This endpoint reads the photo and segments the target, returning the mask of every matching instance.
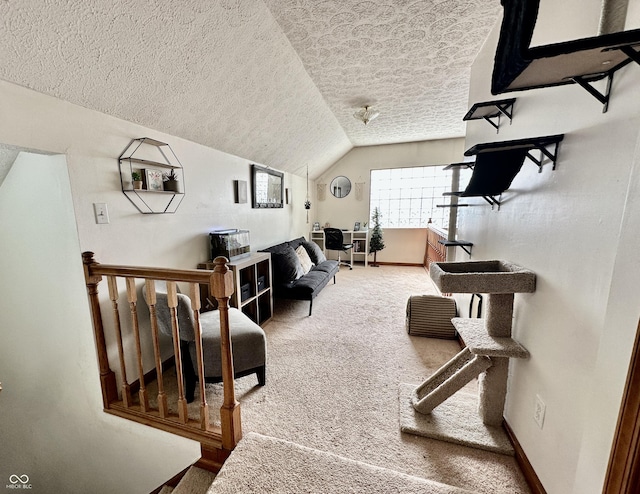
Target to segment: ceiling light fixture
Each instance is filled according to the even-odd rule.
[[[353,114],[354,118],[361,121],[366,125],[373,120],[379,116],[379,112],[373,109],[367,105],[362,108]]]

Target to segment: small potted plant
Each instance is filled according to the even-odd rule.
[[[137,189],[138,190],[142,189],[143,184],[142,179],[141,173],[137,172],[132,172],[131,177],[132,175],[132,181],[133,189]]]
[[[163,187],[165,191],[179,192],[179,188],[178,177],[176,173],[175,174],[175,169],[171,169],[169,173],[163,175]]]

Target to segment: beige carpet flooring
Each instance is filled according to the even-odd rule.
[[[425,270],[419,267],[382,266],[378,268],[357,266],[351,271],[343,267],[337,277],[337,284],[329,283],[314,301],[313,315],[308,317],[308,302],[277,300],[273,319],[264,327],[268,340],[267,384],[260,388],[254,375],[236,380],[237,399],[241,402],[243,430],[274,437],[372,465],[482,493],[518,494],[530,492],[514,458],[503,455],[400,432],[398,391],[400,383],[420,383],[460,350],[456,341],[409,336],[404,328],[406,303],[410,295],[437,293]],[[208,384],[207,395],[214,421],[221,399],[221,385]],[[197,419],[198,407],[197,401],[190,405],[190,415]],[[463,389],[471,393],[476,393],[475,380]]]
[[[246,434],[216,477],[206,494],[264,494],[268,493],[317,494],[471,494],[471,492],[420,478],[399,473],[393,470],[373,466],[321,451],[304,447],[297,444],[250,432]]]

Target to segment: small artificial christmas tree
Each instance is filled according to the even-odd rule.
[[[379,209],[376,207],[374,210],[372,217],[372,221],[374,225],[371,235],[369,246],[369,254],[374,253],[374,259],[372,265],[374,267],[378,267],[376,256],[377,252],[384,249],[385,245],[383,239],[383,232],[380,226],[380,221],[381,215]]]

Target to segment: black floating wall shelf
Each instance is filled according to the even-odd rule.
[[[443,245],[446,247],[459,247],[463,249],[470,257],[473,243],[467,241],[461,240],[438,240],[438,243]]]
[[[510,98],[501,100],[475,103],[463,118],[463,121],[476,120],[484,119],[496,129],[496,133],[499,133],[499,131],[501,116],[506,116],[511,124],[513,117],[513,106],[517,98]]]
[[[496,53],[492,79],[491,92],[495,95],[512,91],[572,84],[578,84],[586,90],[603,105],[603,112],[607,112],[614,73],[633,61],[640,64],[640,29],[620,32],[530,48],[530,44],[538,13],[539,0],[511,0],[504,3],[504,14]],[[607,78],[607,88],[603,94],[591,84],[595,82]]]
[[[452,164],[445,168],[460,167],[472,168],[473,172],[469,183],[464,191],[445,192],[443,196],[470,197],[481,197],[493,207],[501,205],[501,194],[509,188],[513,180],[523,166],[524,161],[527,157],[536,164],[540,173],[545,163],[545,158],[552,162],[554,171],[558,155],[558,145],[563,140],[564,134],[555,135],[481,144],[476,145],[466,151],[464,156],[476,156],[475,162],[465,162]],[[531,154],[535,150],[540,150],[540,158]],[[468,206],[464,204],[454,204],[446,207],[455,207]]]

